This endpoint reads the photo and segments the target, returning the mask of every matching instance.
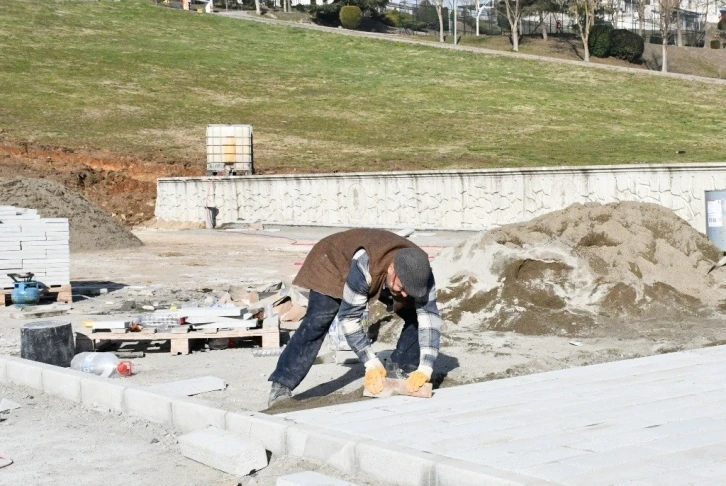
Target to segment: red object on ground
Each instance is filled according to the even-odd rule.
[[[117,370],[120,376],[131,376],[132,374],[132,363],[129,361],[121,361],[117,366]]]

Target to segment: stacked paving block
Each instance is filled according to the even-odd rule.
[[[69,222],[67,218],[41,218],[36,210],[7,206],[0,206],[0,281],[2,281],[2,289],[11,289],[14,281],[6,275],[13,273],[22,274],[32,272],[35,279],[54,291],[59,292],[59,300],[65,300],[60,294],[67,292],[70,298]]]

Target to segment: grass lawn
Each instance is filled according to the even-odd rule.
[[[204,136],[207,123],[251,123],[256,131],[256,168],[267,172],[536,166],[724,160],[723,125],[719,104],[726,96],[726,86],[722,86],[482,55],[348,37],[290,27],[282,27],[158,7],[135,0],[116,2],[73,2],[0,0],[0,126],[9,138],[60,146],[97,148],[125,155],[204,161]]]

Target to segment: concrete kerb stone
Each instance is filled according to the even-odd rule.
[[[174,397],[171,402],[172,422],[174,427],[183,433],[188,433],[211,426],[221,429],[225,429],[226,425],[225,416],[228,413],[224,410],[216,408],[200,399],[188,398],[180,398]]]
[[[226,428],[230,431],[246,437],[258,438],[263,444],[267,450],[276,455],[283,455],[287,454],[287,430],[294,423],[290,420],[249,411],[242,411],[238,412],[227,412],[226,419]]]
[[[120,383],[115,383],[108,379],[95,376],[84,373],[81,383],[81,403],[93,409],[103,411],[110,411],[119,413],[123,412],[124,397],[127,386]]]
[[[435,463],[442,458],[437,455],[420,451],[403,446],[398,446],[381,442],[371,441],[362,441],[357,444],[355,449],[358,465],[358,470],[383,483],[405,486],[435,486]]]
[[[57,368],[50,365],[20,358],[11,358],[6,363],[6,375],[9,382],[29,387],[43,392],[43,384],[42,373],[44,369],[53,368]]]
[[[382,482],[407,486],[442,486],[476,484],[490,484],[502,486],[549,484],[534,478],[408,448],[364,439],[340,432],[299,424],[291,420],[248,411],[230,412],[217,408],[198,399],[173,397],[147,390],[143,387],[129,385],[71,370],[19,358],[0,356],[0,380],[22,385],[80,403],[91,408],[128,414],[154,422],[173,426],[182,434],[213,426],[246,437],[259,439],[267,450],[277,455],[287,454],[327,464],[343,472],[352,473],[359,471]]]
[[[153,392],[137,386],[129,386],[124,390],[123,405],[123,411],[131,416],[148,420],[152,422],[171,426],[173,425],[172,402],[172,398],[163,394]]]
[[[2,382],[6,382],[8,381],[6,371],[6,365],[9,359],[2,356],[0,356],[0,381]]]
[[[469,462],[451,458],[442,458],[434,465],[435,486],[478,486],[482,485],[493,486],[530,486],[551,485],[552,483],[547,481],[513,472],[495,469],[487,466],[475,464]]]
[[[315,427],[304,425],[292,425],[287,428],[287,454],[327,464],[341,471],[348,473],[353,472],[357,469],[356,446],[361,439],[341,432],[333,431],[323,431]]]
[[[43,392],[70,400],[77,403],[82,403],[81,380],[86,377],[83,373],[56,367],[50,369],[43,369],[42,374]]]

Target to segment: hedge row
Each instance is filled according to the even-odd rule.
[[[622,29],[613,29],[610,25],[604,24],[599,24],[592,27],[588,41],[589,52],[594,56],[603,58],[611,56],[626,60],[630,62],[637,62],[641,57],[644,50],[644,39],[637,34],[628,30]]]

